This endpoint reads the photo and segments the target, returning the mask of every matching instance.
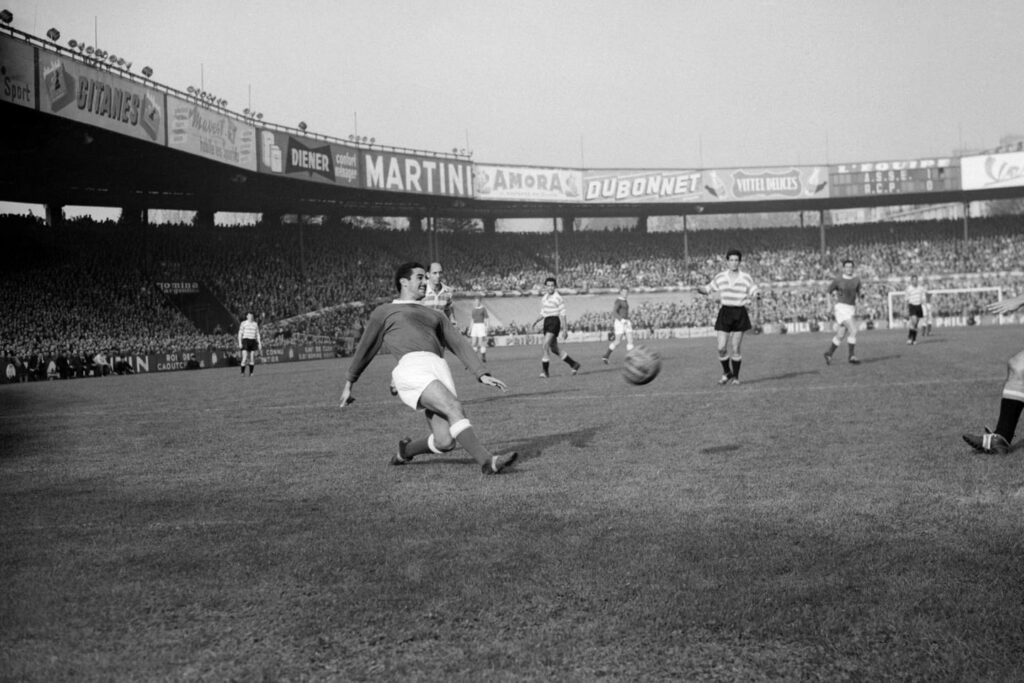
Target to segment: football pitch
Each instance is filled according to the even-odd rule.
[[[902,332],[861,332],[856,367],[845,362],[845,345],[828,368],[822,359],[830,334],[747,336],[743,346],[742,386],[720,386],[714,339],[651,342],[664,361],[661,376],[648,386],[628,386],[620,375],[623,347],[603,366],[603,343],[563,345],[584,367],[575,378],[564,363],[552,362],[552,378],[539,379],[539,347],[494,348],[487,367],[512,387],[507,395],[475,383],[450,355],[457,386],[479,436],[495,453],[515,449],[522,457],[508,473],[486,478],[463,450],[389,467],[399,437],[425,433],[425,420],[386,392],[392,358],[378,357],[355,388],[356,402],[342,412],[337,404],[348,359],[262,366],[249,378],[233,369],[0,386],[0,581],[0,679],[36,681],[125,680],[559,680],[1021,680],[1024,676],[1024,448],[1005,456],[973,455],[959,434],[995,424],[1006,361],[1024,342],[1021,326],[941,330],[911,348]]]

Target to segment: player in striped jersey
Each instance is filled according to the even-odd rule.
[[[449,286],[441,282],[441,276],[443,272],[442,265],[438,262],[431,262],[428,274],[429,280],[427,287],[426,294],[421,303],[440,311],[452,324],[456,325],[453,302],[454,290]]]
[[[240,325],[238,333],[238,343],[241,350],[241,374],[245,374],[246,365],[248,365],[250,377],[253,373],[254,369],[254,361],[256,352],[262,348],[258,323],[255,322],[254,316],[251,312],[246,314],[246,319]]]
[[[633,349],[633,329],[629,314],[629,304],[628,299],[629,287],[623,286],[613,305],[613,323],[612,338],[606,351],[602,358],[603,362],[607,364],[612,353],[621,340],[625,339],[627,352]]]
[[[727,269],[715,276],[709,284],[698,286],[697,291],[705,296],[718,291],[720,296],[721,306],[715,324],[717,336],[718,359],[723,370],[719,384],[740,384],[739,375],[742,361],[741,346],[744,333],[752,328],[747,306],[752,304],[756,306],[760,298],[759,289],[749,274],[740,270],[742,254],[739,250],[733,249],[726,252]]]
[[[924,318],[923,306],[927,296],[927,291],[925,287],[918,284],[918,275],[912,275],[910,282],[905,291],[905,295],[907,299],[909,320],[907,344],[910,345],[916,344],[918,322]]]
[[[542,297],[540,317],[532,324],[535,326],[543,321],[544,339],[542,357],[542,370],[540,377],[545,378],[549,377],[549,363],[551,354],[559,357],[572,368],[572,374],[576,375],[581,366],[565,352],[560,350],[558,344],[558,337],[561,332],[563,339],[567,338],[568,332],[566,320],[566,310],[563,298],[556,289],[557,283],[555,277],[550,277],[545,280],[545,292]]]
[[[861,292],[861,281],[859,276],[854,275],[854,261],[847,259],[843,261],[841,276],[834,278],[826,291],[827,295],[836,294],[834,309],[836,325],[836,331],[828,351],[823,354],[826,364],[830,365],[834,353],[842,342],[844,334],[848,345],[848,359],[851,364],[859,364],[860,361],[855,354],[856,334],[857,330],[856,311],[856,301]]]
[[[1009,453],[1017,425],[1024,408],[1024,349],[1009,359],[1007,378],[1003,386],[997,426],[993,433],[986,427],[983,434],[963,434],[962,438],[978,452],[1003,455]],[[989,304],[986,310],[997,315],[1006,315],[1024,307],[1024,292],[1014,297]]]
[[[412,262],[400,266],[395,273],[395,285],[400,297],[390,303],[378,306],[371,314],[346,374],[346,380],[341,396],[341,407],[345,408],[353,401],[352,388],[368,365],[382,348],[400,360],[391,373],[400,399],[411,408],[424,411],[430,427],[430,435],[419,439],[403,438],[399,443],[397,452],[391,461],[391,465],[404,465],[420,454],[430,453],[441,454],[453,450],[457,443],[467,450],[480,465],[484,474],[497,474],[514,462],[518,454],[493,455],[481,444],[458,399],[449,366],[442,356],[446,348],[452,351],[483,384],[505,391],[508,387],[485,370],[466,340],[440,311],[420,304],[427,290],[427,276],[422,265]]]

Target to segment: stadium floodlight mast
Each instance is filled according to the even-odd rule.
[[[6,25],[10,25],[13,20],[13,16],[12,12],[7,9],[3,9],[5,10],[0,11],[0,22]]]

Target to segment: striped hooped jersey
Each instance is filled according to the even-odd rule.
[[[909,285],[905,291],[905,296],[906,294],[908,304],[913,305],[922,305],[925,300],[927,291],[925,287],[920,285],[915,286],[913,285]]]
[[[260,337],[258,325],[255,321],[244,320],[240,325],[238,335],[239,344],[244,339],[254,339],[260,342]]]
[[[563,298],[559,292],[556,291],[550,294],[546,293],[542,296],[540,315],[543,317],[555,317],[566,315],[566,310]]]
[[[748,273],[741,271],[734,272],[726,270],[718,274],[707,287],[709,292],[719,292],[721,305],[738,307],[749,305],[758,291],[758,287]]]

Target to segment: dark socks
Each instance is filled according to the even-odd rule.
[[[1024,402],[1017,400],[1003,397],[1001,401],[999,417],[995,432],[1004,437],[1008,443],[1012,441],[1018,421],[1024,408]]]

